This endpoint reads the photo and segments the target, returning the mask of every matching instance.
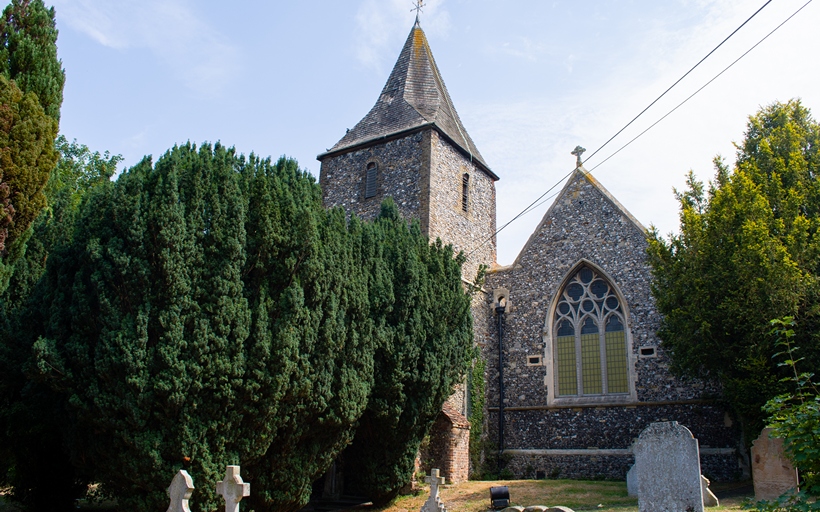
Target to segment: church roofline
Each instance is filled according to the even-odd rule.
[[[462,123],[439,71],[424,32],[417,21],[413,26],[379,97],[370,111],[331,148],[319,158],[366,146],[372,143],[385,140],[396,135],[410,133],[414,130],[432,126],[452,144],[497,181],[497,176],[490,170]]]
[[[371,146],[389,141],[398,139],[429,129],[434,129],[465,157],[470,158],[473,163],[495,181],[500,180],[499,176],[494,173],[482,160],[476,158],[457,143],[444,131],[434,122],[430,122],[414,127],[408,128],[404,130],[389,134],[377,136],[367,140],[362,141],[350,146],[335,149],[331,149],[318,155],[317,160],[322,161],[329,158],[350,152],[357,151]]]
[[[498,269],[494,272],[502,272],[506,270],[518,267],[523,256],[534,242],[537,235],[544,227],[550,215],[566,194],[569,186],[576,178],[579,174],[597,189],[601,193],[605,200],[609,202],[629,220],[637,230],[641,232],[643,236],[648,237],[647,230],[608,190],[581,165],[574,170],[567,181],[564,186],[542,218],[535,230],[531,234],[526,243],[518,254],[512,265]]]

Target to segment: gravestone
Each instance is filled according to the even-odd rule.
[[[170,485],[167,490],[168,495],[170,499],[170,503],[166,512],[191,512],[188,503],[194,489],[192,479],[188,473],[184,470],[180,470],[174,477]]]
[[[630,468],[626,475],[627,491],[629,496],[637,496],[637,480],[636,476],[635,465],[633,464]]]
[[[225,502],[225,512],[239,512],[239,502],[250,494],[250,483],[244,483],[240,475],[240,466],[232,465],[226,466],[226,471],[224,479],[216,484],[216,493],[222,496]]]
[[[439,494],[439,485],[443,485],[445,482],[445,478],[439,476],[440,472],[439,469],[431,469],[431,475],[425,478],[425,482],[430,483],[430,495],[428,499],[421,508],[421,512],[446,512],[447,509],[441,500]]]
[[[798,476],[797,471],[785,454],[782,439],[770,437],[771,429],[766,427],[754,442],[751,449],[752,461],[752,473],[756,500],[774,500],[790,489],[797,488],[798,482]]]
[[[652,423],[642,432],[633,447],[637,480],[637,488],[640,512],[688,511],[704,512],[698,442],[687,428],[673,421]]]
[[[719,500],[709,488],[710,482],[707,478],[701,475],[701,479],[703,500],[704,507],[719,507]]]

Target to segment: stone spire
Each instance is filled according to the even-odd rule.
[[[470,159],[495,179],[499,179],[489,168],[462,124],[439,72],[425,35],[419,24],[415,23],[381,94],[371,111],[333,147],[317,158],[323,158],[382,141],[386,138],[433,126],[447,138]]]

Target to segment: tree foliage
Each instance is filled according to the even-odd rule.
[[[34,93],[46,114],[59,122],[65,78],[65,73],[57,56],[56,42],[58,34],[56,27],[54,8],[46,8],[42,0],[13,0],[4,10],[0,22],[0,73],[10,80],[14,80],[22,91]]]
[[[390,201],[382,205],[380,216],[366,231],[363,247],[366,252],[365,264],[369,263],[371,314],[374,321],[377,344],[375,355],[375,385],[352,444],[343,454],[346,488],[380,502],[389,500],[410,480],[420,443],[430,429],[444,402],[464,375],[472,353],[472,322],[470,312],[470,298],[461,281],[462,255],[454,256],[451,246],[444,247],[439,239],[432,246],[422,235],[417,221],[409,227],[401,218],[395,205]]]
[[[293,510],[308,501],[312,483],[353,438],[374,389],[375,352],[387,342],[407,345],[402,380],[389,381],[406,387],[408,413],[400,426],[415,429],[427,422],[428,408],[440,408],[445,393],[420,388],[436,380],[455,381],[462,361],[463,335],[444,331],[469,326],[469,309],[461,308],[460,263],[442,244],[429,246],[416,227],[411,231],[396,213],[372,226],[322,207],[319,187],[291,160],[247,159],[220,145],[195,147],[190,144],[170,150],[153,165],[149,158],[122,174],[116,182],[101,182],[87,195],[78,214],[73,239],[49,253],[47,269],[23,313],[11,347],[20,354],[33,354],[22,363],[33,385],[45,385],[59,397],[61,434],[76,469],[102,483],[124,510],[160,509],[167,503],[165,493],[171,475],[185,467],[197,481],[196,506],[207,510],[216,506],[213,483],[221,478],[225,464],[239,463],[253,486],[249,505],[256,510]],[[433,320],[440,314],[457,315],[438,327]],[[396,311],[396,325],[388,311]]]
[[[769,334],[769,319],[792,315],[801,323],[796,332],[797,344],[804,348],[806,360],[816,366],[820,361],[820,316],[820,291],[818,280],[820,260],[820,181],[820,128],[798,99],[784,104],[774,103],[750,117],[743,142],[737,146],[737,161],[732,173],[719,158],[715,160],[717,171],[715,179],[707,188],[690,173],[685,192],[675,194],[680,204],[680,233],[664,240],[654,231],[648,250],[654,278],[653,292],[663,318],[659,334],[672,356],[673,370],[689,375],[716,379],[723,385],[725,397],[740,417],[748,439],[754,439],[763,425],[762,404],[784,390],[783,372],[770,357],[777,351]]]
[[[43,190],[58,157],[54,142],[57,132],[57,122],[45,114],[33,93],[24,94],[14,82],[0,75],[0,294],[6,288],[15,263],[25,252],[26,243],[31,234],[30,227],[46,204]]]
[[[33,234],[28,242],[25,255],[16,261],[8,288],[0,296],[0,411],[0,482],[13,488],[15,498],[37,510],[65,510],[70,507],[72,494],[82,488],[83,479],[70,464],[59,430],[63,407],[58,398],[44,386],[26,380],[22,370],[29,351],[14,345],[13,333],[19,332],[21,316],[37,283],[43,275],[49,255],[55,248],[67,245],[72,240],[75,223],[82,199],[90,189],[108,182],[122,157],[90,151],[86,146],[59,137],[56,144],[61,156],[44,191],[49,206],[42,211],[32,227]]]

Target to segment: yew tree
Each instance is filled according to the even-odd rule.
[[[716,158],[716,178],[706,186],[690,173],[685,191],[676,193],[680,206],[680,232],[665,239],[654,232],[648,249],[654,277],[653,293],[663,317],[659,335],[672,356],[673,370],[686,375],[716,379],[722,384],[726,400],[739,416],[748,439],[755,439],[765,418],[760,406],[785,390],[784,370],[772,356],[779,352],[770,333],[770,320],[792,315],[798,321],[794,341],[809,368],[820,367],[820,183],[820,126],[798,99],[765,107],[749,119],[743,141],[737,145],[737,161],[732,169]]]
[[[369,292],[376,339],[374,387],[352,444],[343,454],[346,490],[367,496],[376,502],[386,502],[410,481],[420,443],[428,433],[444,402],[454,392],[454,386],[463,380],[472,352],[473,333],[470,309],[471,297],[461,281],[461,266],[464,261],[463,253],[455,256],[451,246],[444,246],[439,239],[430,244],[422,234],[418,223],[407,224],[400,216],[395,205],[388,199],[374,223],[365,227],[363,251],[370,281]]]

